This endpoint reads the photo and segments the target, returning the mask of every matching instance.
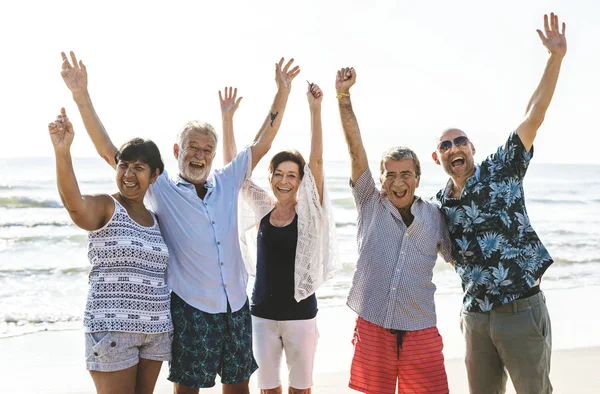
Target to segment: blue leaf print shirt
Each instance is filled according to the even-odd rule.
[[[505,144],[476,167],[475,173],[467,182],[459,199],[445,197],[453,186],[451,178],[447,186],[436,195],[445,215],[453,244],[453,255],[456,271],[461,277],[464,294],[463,310],[475,312],[485,312],[518,299],[528,291],[543,274],[553,261],[546,249],[531,226],[526,210],[523,188],[523,179],[533,154],[533,147],[528,153],[517,134],[513,131]]]

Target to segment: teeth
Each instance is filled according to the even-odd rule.
[[[125,185],[129,187],[135,186],[137,184],[133,182],[124,182]]]

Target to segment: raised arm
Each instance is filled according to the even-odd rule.
[[[252,151],[252,169],[254,169],[263,156],[268,152],[279,129],[290,92],[293,79],[299,74],[300,70],[299,66],[291,68],[294,59],[290,59],[283,67],[284,58],[281,58],[279,62],[275,66],[275,78],[278,89],[270,110],[262,126],[256,136],[251,147]]]
[[[566,25],[562,22],[562,33],[559,29],[559,25],[558,16],[551,12],[549,19],[548,15],[544,15],[544,32],[536,30],[543,44],[547,49],[550,55],[548,60],[541,80],[527,106],[525,118],[521,124],[516,130],[527,151],[531,149],[538,130],[542,123],[553,96],[556,86],[562,62],[567,50],[567,44],[565,35]]]
[[[308,164],[312,174],[313,174],[317,187],[321,204],[323,203],[323,145],[322,134],[321,105],[323,97],[322,92],[318,85],[313,83],[309,83],[307,94],[311,117],[311,150]]]
[[[233,116],[238,107],[242,97],[237,98],[237,88],[225,87],[224,90],[224,94],[219,90],[219,96],[221,108],[223,133],[223,143],[224,165],[228,164],[238,155],[233,128]]]
[[[368,161],[362,140],[357,120],[353,110],[350,95],[350,89],[356,81],[356,71],[352,68],[342,68],[337,72],[336,83],[336,88],[340,114],[342,126],[347,144],[351,162],[351,181],[354,185],[360,176],[368,169]]]
[[[97,151],[105,161],[114,168],[116,168],[115,156],[117,149],[112,142],[98,116],[93,106],[88,90],[87,85],[88,81],[87,76],[87,70],[82,61],[77,61],[75,54],[70,51],[71,63],[64,52],[61,52],[63,61],[61,75],[65,83],[72,93],[74,101],[77,105],[85,127]]]
[[[73,127],[67,116],[64,107],[61,112],[56,121],[49,124],[48,127],[53,145],[56,159],[56,164],[57,184],[60,196],[64,206],[67,210],[74,223],[81,228],[90,231],[95,230],[103,226],[108,220],[111,200],[109,196],[105,195],[91,196],[86,195],[82,196],[78,186],[77,180],[73,169],[70,149],[74,136]]]

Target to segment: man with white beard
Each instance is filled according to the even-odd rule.
[[[228,165],[211,173],[212,164],[216,151],[218,139],[212,126],[198,121],[188,122],[178,136],[172,152],[178,161],[179,175],[172,181],[165,170],[150,188],[145,201],[157,215],[162,233],[170,252],[168,267],[167,283],[171,289],[171,308],[174,330],[169,380],[174,381],[174,393],[198,393],[200,388],[214,387],[216,374],[220,374],[224,394],[249,393],[248,382],[257,365],[253,356],[251,318],[246,292],[248,277],[239,248],[237,211],[238,191],[259,161],[268,151],[279,129],[293,81],[300,71],[298,66],[292,67],[293,59],[284,64],[283,57],[275,66],[275,78],[278,89],[269,113],[251,145],[245,149]],[[99,154],[109,163],[114,163],[117,150],[95,112],[87,88],[87,70],[71,51],[71,63],[63,52],[62,76],[78,106],[86,128]]]

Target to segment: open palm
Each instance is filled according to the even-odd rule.
[[[296,66],[290,69],[291,66],[294,61],[292,57],[283,67],[284,58],[281,58],[279,62],[276,65],[276,73],[275,77],[278,88],[281,89],[290,90],[293,79],[299,74],[300,70],[299,66]]]
[[[64,52],[61,52],[63,61],[62,66],[61,75],[65,83],[73,94],[79,93],[87,91],[87,86],[88,82],[87,77],[87,71],[85,65],[80,60],[78,63],[75,55],[72,51],[70,53],[71,63]]]
[[[563,21],[562,26],[562,32],[559,28],[558,16],[551,12],[550,17],[544,14],[544,32],[537,30],[537,32],[543,44],[551,54],[562,56],[566,55],[567,48],[567,44],[565,35],[566,25]]]
[[[242,97],[237,98],[237,88],[229,87],[224,87],[224,94],[219,90],[219,96],[221,108],[222,115],[228,114],[233,115],[237,109],[242,99]]]

